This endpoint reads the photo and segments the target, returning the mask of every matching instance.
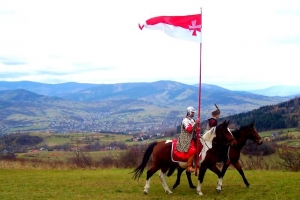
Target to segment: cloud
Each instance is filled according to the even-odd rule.
[[[6,74],[1,76],[0,80],[13,81],[25,80],[49,83],[74,82],[98,83],[151,82],[161,80],[172,80],[189,84],[198,84],[200,74],[200,45],[172,38],[159,31],[147,30],[141,31],[138,27],[138,23],[142,23],[149,18],[162,15],[181,15],[198,13],[202,6],[203,16],[203,32],[201,76],[203,83],[214,84],[231,89],[249,88],[258,89],[262,87],[283,84],[299,85],[296,69],[300,60],[298,53],[300,49],[299,38],[300,11],[299,0],[290,0],[283,3],[279,1],[263,1],[255,0],[246,2],[237,0],[217,1],[191,0],[187,2],[178,0],[164,0],[140,1],[134,0],[88,1],[84,2],[79,0],[67,1],[52,0],[38,1],[29,0],[27,1],[9,1],[0,3],[0,25],[1,29],[0,46],[0,74]]]
[[[8,57],[0,56],[0,63],[2,63],[4,65],[23,65],[27,63],[21,58],[13,57]]]
[[[285,44],[294,45],[300,45],[300,35],[296,35],[288,37],[283,37],[275,38],[271,41],[274,43],[281,44],[283,45]]]

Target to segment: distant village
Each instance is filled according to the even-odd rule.
[[[0,125],[0,134],[15,133],[22,132],[35,131],[34,127],[40,127],[40,132],[59,133],[61,134],[66,133],[75,133],[73,132],[82,133],[98,132],[105,133],[112,133],[135,134],[144,133],[148,135],[159,134],[166,130],[175,128],[180,125],[181,119],[174,117],[163,118],[153,117],[144,118],[143,121],[138,121],[127,115],[135,115],[131,113],[125,115],[119,115],[114,118],[110,120],[106,118],[111,114],[109,113],[99,113],[96,115],[92,115],[88,117],[82,118],[72,119],[54,118],[46,122],[18,123],[10,123],[9,125],[3,126]]]

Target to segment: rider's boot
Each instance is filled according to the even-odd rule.
[[[190,157],[189,158],[187,162],[187,169],[185,169],[189,172],[195,172],[196,170],[197,169],[193,168],[192,164],[193,166],[194,155],[193,155]]]

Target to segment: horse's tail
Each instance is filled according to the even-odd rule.
[[[134,173],[133,178],[134,179],[139,179],[143,172],[152,153],[154,148],[157,144],[157,141],[154,142],[150,144],[149,145],[144,154],[143,159],[140,165],[132,172],[130,173]]]

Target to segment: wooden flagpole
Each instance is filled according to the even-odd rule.
[[[202,50],[202,18],[202,6],[200,9],[200,14],[201,30],[201,34],[200,51],[200,59],[199,80],[198,102],[198,117],[201,123],[200,111],[201,103],[201,91],[202,93],[201,84],[201,66]],[[196,167],[195,176],[196,176],[199,174],[197,173],[198,171],[199,155],[197,154],[196,158],[196,162],[195,167]],[[197,142],[196,146],[197,152],[198,153],[199,147],[200,149],[199,145],[200,135],[200,130],[197,134]],[[200,122],[198,125],[199,131],[200,129]]]

